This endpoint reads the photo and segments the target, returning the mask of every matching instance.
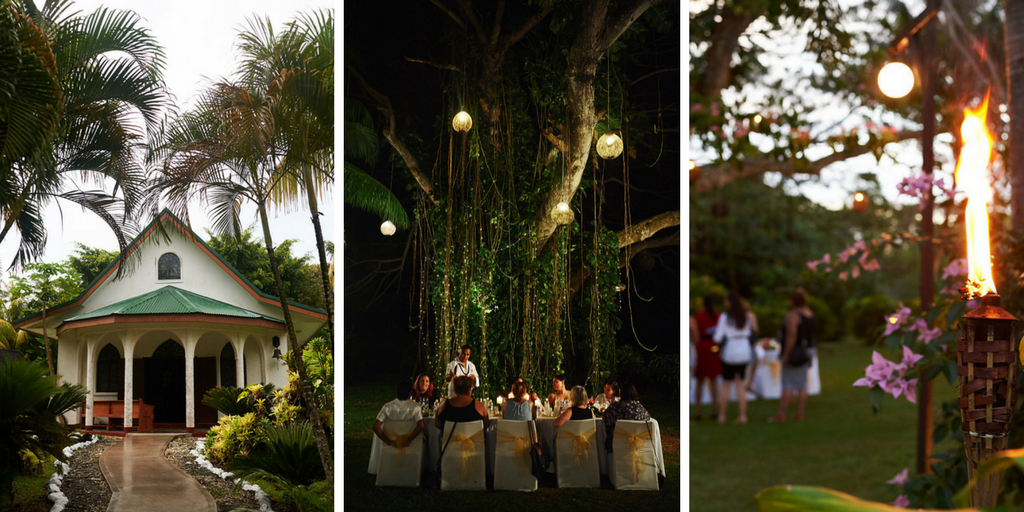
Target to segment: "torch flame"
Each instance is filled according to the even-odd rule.
[[[958,186],[967,193],[966,217],[968,267],[967,294],[971,297],[979,297],[988,293],[996,293],[991,269],[992,265],[989,244],[989,234],[987,208],[987,202],[992,195],[992,190],[986,171],[989,165],[992,148],[992,138],[987,129],[986,120],[988,105],[988,94],[977,109],[965,108],[965,118],[960,129],[963,143],[955,175]]]

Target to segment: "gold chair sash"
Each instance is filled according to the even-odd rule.
[[[458,471],[460,476],[463,481],[468,481],[472,475],[472,459],[476,454],[476,444],[484,442],[484,431],[482,430],[473,435],[468,437],[461,433],[454,434],[452,440],[457,443],[461,443],[462,447],[457,457],[459,458],[458,465]]]
[[[561,439],[567,439],[571,440],[575,456],[573,467],[578,470],[583,462],[588,460],[589,454],[588,454],[591,444],[591,438],[596,434],[596,427],[579,434],[572,433],[565,429],[560,429],[556,438]]]
[[[769,365],[771,376],[773,382],[778,382],[781,370],[781,361],[772,361]]]
[[[524,475],[528,466],[531,462],[529,453],[530,445],[529,434],[525,437],[518,437],[504,430],[497,430],[497,444],[508,443],[514,443],[513,447],[514,451],[514,459],[519,471],[520,476]]]
[[[400,467],[404,466],[406,453],[407,444],[410,438],[409,433],[405,434],[398,434],[385,427],[383,430],[386,435],[393,440],[391,447],[395,449],[397,453],[396,462],[396,467]]]
[[[637,435],[633,435],[621,429],[615,429],[613,437],[626,440],[630,448],[631,456],[631,467],[633,478],[632,482],[636,484],[642,477],[646,468],[643,462],[642,448],[651,438],[649,432],[645,431]]]

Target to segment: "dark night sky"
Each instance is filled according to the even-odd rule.
[[[441,39],[445,30],[461,30],[435,6],[425,1],[344,1],[343,33],[345,48],[345,65],[355,67],[373,86],[391,99],[400,125],[424,137],[436,133],[441,114],[446,116],[447,102],[442,90],[447,71],[405,60],[405,56],[444,64],[452,60],[452,48]],[[663,131],[638,149],[637,158],[629,161],[630,216],[633,223],[667,211],[680,209],[680,66],[679,5],[671,15],[674,33],[659,35],[655,48],[618,72],[631,81],[658,70],[674,69],[639,81],[628,89],[633,110],[661,111]],[[360,357],[373,351],[394,349],[401,360],[393,371],[410,371],[416,356],[408,347],[415,345],[416,333],[410,330],[410,305],[411,265],[407,265],[398,286],[392,286],[388,294],[367,307],[370,290],[352,291],[350,285],[375,263],[366,260],[401,258],[409,232],[401,231],[391,238],[379,234],[380,219],[345,205],[345,336],[356,342],[357,350],[346,348],[346,357]],[[618,335],[619,344],[658,346],[658,353],[679,354],[681,309],[680,246],[658,248],[634,259],[629,293],[620,292],[622,326]],[[604,187],[603,222],[616,232],[624,227],[624,189],[621,183],[609,182]],[[391,187],[412,217],[413,196],[407,189],[409,179],[395,171]],[[538,8],[510,0],[505,15],[505,26]],[[371,174],[385,185],[392,182],[391,165],[382,157]],[[620,159],[603,164],[606,177],[624,178]],[[344,95],[362,98],[362,91],[345,72]],[[544,22],[527,37],[549,37]],[[421,157],[421,166],[430,169],[434,153]],[[588,193],[582,210],[591,212],[593,195]],[[668,228],[657,235],[666,236],[678,228]],[[426,147],[437,148],[437,141],[426,141]],[[382,148],[391,149],[382,137]],[[625,269],[619,273],[625,283]],[[481,13],[489,19],[492,13]]]

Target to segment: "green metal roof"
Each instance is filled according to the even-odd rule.
[[[154,291],[109,305],[90,312],[67,319],[66,322],[71,322],[113,315],[179,314],[188,314],[199,313],[211,315],[226,316],[245,318],[259,318],[283,324],[282,320],[274,318],[241,308],[207,297],[171,286],[165,286]]]

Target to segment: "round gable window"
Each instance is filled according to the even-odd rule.
[[[181,280],[181,269],[180,260],[178,256],[172,253],[165,253],[158,259],[158,280]]]

